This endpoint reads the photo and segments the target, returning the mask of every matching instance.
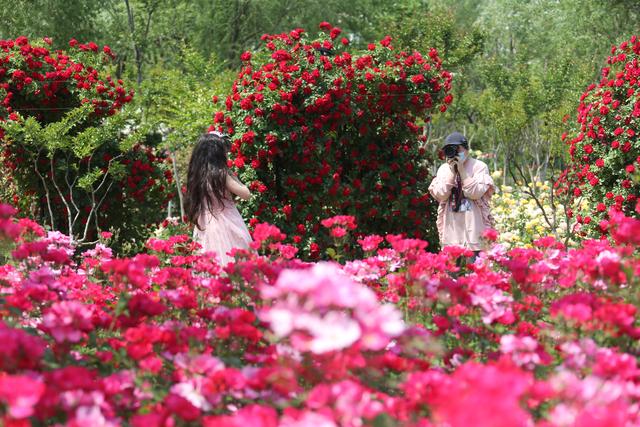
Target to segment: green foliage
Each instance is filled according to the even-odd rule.
[[[599,77],[600,58],[640,23],[640,6],[633,0],[598,1],[516,0],[337,0],[315,1],[259,0],[0,0],[0,38],[12,38],[22,35],[53,38],[53,48],[66,48],[71,37],[85,43],[90,40],[109,45],[117,57],[113,66],[89,52],[73,52],[82,63],[101,70],[109,70],[127,82],[138,81],[136,105],[141,115],[135,119],[137,133],[126,132],[116,138],[118,153],[131,151],[143,140],[168,150],[173,164],[167,167],[176,174],[175,189],[182,187],[191,144],[210,122],[214,107],[211,97],[229,92],[231,82],[240,65],[239,53],[258,49],[261,35],[278,33],[301,27],[314,31],[322,20],[340,27],[353,48],[363,48],[367,42],[390,35],[397,50],[424,51],[433,45],[442,57],[444,67],[453,72],[453,105],[426,126],[426,153],[434,154],[443,136],[454,129],[466,132],[473,147],[486,152],[491,170],[501,170],[505,183],[517,163],[534,179],[553,179],[569,159],[559,135],[567,128],[563,120],[577,109],[581,89]],[[47,142],[46,152],[64,150],[72,158],[84,158],[101,149],[98,141],[106,141],[112,131],[100,123],[78,124],[64,113],[83,115],[76,101],[82,97],[71,88],[72,96],[59,98],[61,110],[43,113],[23,110],[25,134]],[[35,195],[18,188],[5,174],[0,174],[0,198],[11,199],[15,194],[27,195],[21,206],[33,213],[42,211],[42,201],[36,201]],[[77,177],[84,191],[101,180],[95,165]],[[36,83],[15,98],[28,104],[38,99]],[[129,166],[114,162],[108,175],[123,180]],[[24,69],[24,59],[19,55],[13,58],[12,68]],[[28,178],[38,182],[36,173]],[[59,123],[48,128],[44,123]]]
[[[104,1],[98,0],[0,0],[0,39],[11,38],[23,35],[33,38],[47,36],[53,38],[57,43],[57,47],[65,47],[71,38],[82,40],[94,39],[100,26],[104,24],[105,13],[104,8],[116,0],[108,0],[106,6]]]
[[[180,55],[180,64],[178,68],[168,69],[161,67],[155,67],[151,69],[148,80],[144,81],[140,89],[140,95],[137,104],[143,112],[145,121],[160,129],[165,136],[165,146],[172,150],[179,150],[192,144],[197,138],[210,125],[214,110],[212,96],[223,93],[229,90],[234,76],[229,72],[222,71],[216,61],[206,59],[194,49],[183,46]]]
[[[50,228],[62,231],[79,243],[86,243],[97,238],[99,230],[123,229],[119,236],[121,241],[143,239],[147,224],[159,221],[163,218],[160,209],[166,201],[162,163],[152,168],[141,169],[134,166],[149,161],[154,149],[145,145],[147,130],[139,125],[139,119],[133,111],[126,110],[119,114],[107,117],[96,123],[86,125],[94,111],[87,105],[69,111],[59,121],[43,124],[31,117],[21,121],[9,121],[4,124],[5,141],[12,146],[18,146],[24,166],[14,169],[13,178],[16,187],[32,194],[31,203],[37,204],[42,201],[42,214]],[[143,194],[135,193],[139,188],[136,178],[141,172],[146,175],[141,180],[158,182],[147,186]]]
[[[424,51],[432,47],[437,49],[442,58],[444,66],[448,69],[460,71],[462,67],[468,65],[483,52],[485,36],[480,26],[473,24],[468,27],[462,27],[457,24],[454,12],[450,7],[434,4],[419,0],[400,1],[394,8],[384,8],[380,11],[375,23],[380,38],[388,34],[392,36],[395,46],[399,49]]]

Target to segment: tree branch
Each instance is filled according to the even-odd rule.
[[[55,189],[56,189],[67,212],[68,234],[72,241],[75,241],[73,230],[73,226],[71,218],[71,210],[65,198],[63,193],[57,183],[55,177],[54,163],[54,159],[53,154],[50,158],[50,165],[51,179],[54,185]]]
[[[34,164],[34,169],[36,173],[41,180],[45,191],[45,196],[47,203],[48,211],[49,213],[51,226],[52,230],[56,230],[53,213],[51,205],[50,192],[46,181],[40,172],[37,163],[40,156],[41,150],[39,150],[35,157],[33,162]]]
[[[142,51],[139,45],[136,40],[135,25],[135,21],[134,17],[133,12],[130,6],[129,0],[124,0],[127,12],[129,27],[131,34],[135,54],[135,58],[137,70],[137,82],[139,86],[142,81]]]
[[[69,192],[70,201],[76,212],[74,217],[72,221],[72,227],[74,227],[80,214],[80,210],[75,202],[73,194],[73,190],[78,179],[77,174],[76,177],[72,183],[69,182],[69,167],[67,167],[65,169],[65,182],[67,185]],[[67,166],[69,165],[69,157],[68,153],[66,158]]]

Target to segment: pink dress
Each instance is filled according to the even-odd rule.
[[[194,227],[194,240],[202,245],[202,252],[215,252],[220,259],[223,266],[235,259],[227,254],[232,248],[248,249],[252,240],[244,221],[235,204],[231,199],[227,199],[221,208],[215,209],[215,216],[206,210],[200,217],[199,224],[204,230]]]
[[[474,251],[484,249],[484,245],[482,237],[483,233],[486,229],[494,227],[494,220],[490,211],[490,199],[496,189],[486,164],[480,160],[469,158],[463,165],[468,176],[462,181],[463,196],[469,201],[470,209],[463,212],[454,212],[451,205],[450,200],[452,190],[455,185],[455,177],[447,163],[440,166],[435,177],[429,187],[429,192],[439,203],[437,221],[437,226],[441,247],[450,246],[463,246]]]

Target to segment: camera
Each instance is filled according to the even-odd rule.
[[[455,158],[458,152],[458,145],[446,145],[443,149],[444,153],[447,158]]]

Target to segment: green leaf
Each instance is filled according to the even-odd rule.
[[[94,170],[86,174],[79,179],[76,185],[86,191],[90,191],[92,189],[93,185],[100,177],[104,175],[103,171],[99,168],[95,168]]]

